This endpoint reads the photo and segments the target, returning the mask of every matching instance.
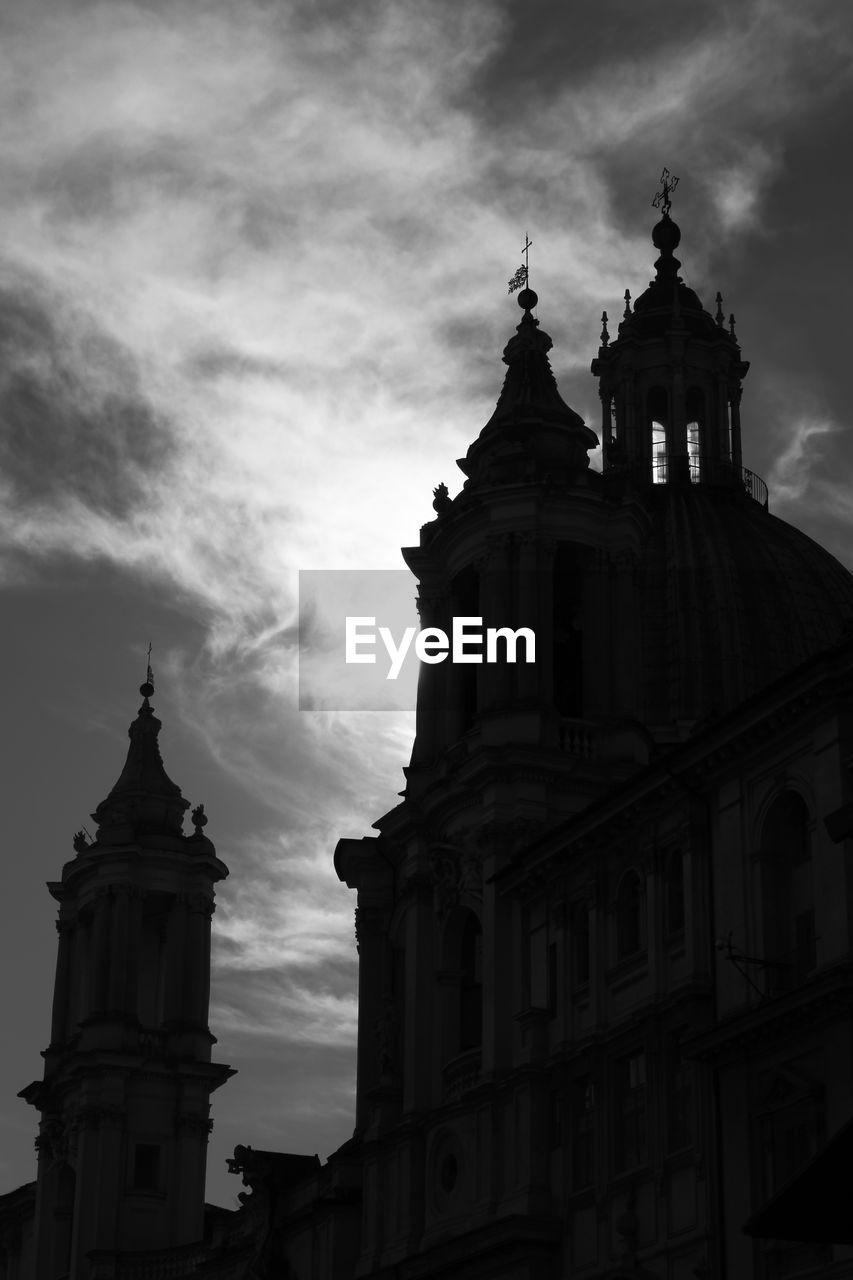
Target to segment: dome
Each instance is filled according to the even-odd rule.
[[[744,494],[692,485],[652,485],[645,495],[651,518],[650,531],[640,555],[641,645],[643,720],[650,725],[715,718],[840,640],[846,629],[853,626],[853,575],[807,535],[774,516]]]
[[[681,324],[694,334],[716,339],[721,331],[710,314],[705,310],[697,293],[678,278],[673,281],[657,279],[649,283],[649,287],[636,299],[631,320],[631,332],[642,337],[673,327],[676,296]]]

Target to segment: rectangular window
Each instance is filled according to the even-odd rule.
[[[558,950],[556,942],[551,942],[548,946],[547,1006],[548,1011],[551,1018],[556,1017],[558,1005]]]
[[[155,1191],[159,1190],[161,1149],[159,1145],[144,1143],[137,1143],[134,1150],[133,1181],[133,1190]]]
[[[816,966],[816,948],[815,915],[813,909],[808,909],[797,914],[794,919],[795,967],[795,981],[799,982],[804,981]]]
[[[556,1088],[552,1088],[549,1095],[549,1144],[551,1149],[559,1148],[562,1144],[562,1100],[560,1092]]]
[[[763,1176],[765,1195],[769,1197],[777,1192],[814,1157],[821,1142],[822,1126],[822,1110],[816,1097],[810,1096],[766,1115],[761,1119],[760,1134],[763,1162]]]
[[[636,1052],[616,1062],[615,1117],[615,1160],[617,1172],[629,1169],[645,1163],[647,1156],[647,1106],[646,1061],[644,1052]]]
[[[573,1186],[577,1190],[591,1185],[594,1179],[594,1132],[595,1102],[594,1087],[588,1075],[575,1079],[573,1095],[573,1144],[572,1156]]]
[[[572,948],[574,964],[574,976],[575,984],[579,986],[587,985],[590,978],[590,942],[589,911],[586,903],[581,903],[576,908],[573,919],[573,939]]]
[[[693,1064],[682,1057],[679,1044],[680,1036],[673,1036],[669,1044],[666,1085],[667,1093],[667,1150],[676,1151],[692,1145],[693,1139]]]

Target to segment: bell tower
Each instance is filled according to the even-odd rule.
[[[715,317],[705,311],[696,293],[677,274],[682,263],[674,256],[682,235],[670,214],[670,194],[674,186],[665,170],[663,191],[655,202],[662,204],[662,217],[652,230],[652,241],[659,254],[655,264],[656,276],[631,307],[630,292],[625,293],[625,308],[616,339],[611,341],[604,312],[600,349],[591,369],[598,378],[602,409],[603,473],[625,471],[640,485],[701,483],[717,486],[752,484],[752,473],[742,472],[740,405],[742,382],[750,365],[741,358],[733,315],[725,322],[721,295],[717,293]]]
[[[98,1264],[99,1274],[111,1274],[119,1254],[187,1245],[202,1238],[210,1096],[234,1071],[210,1060],[214,1036],[209,1031],[210,933],[215,884],[229,874],[203,830],[207,822],[202,805],[192,812],[193,834],[183,835],[183,816],[189,805],[165,771],[157,742],[161,724],[149,702],[153,689],[150,667],[139,712],[129,729],[130,746],[120,778],[92,816],[98,828],[93,841],[82,831],[74,836],[75,857],[63,867],[61,879],[47,885],[59,905],[59,943],[50,1043],[44,1053],[44,1076],[20,1094],[40,1112],[36,1214],[36,1280],[84,1280]]]

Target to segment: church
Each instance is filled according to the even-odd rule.
[[[338,841],[333,866],[354,895],[359,968],[356,1114],[353,1135],[328,1159],[265,1150],[249,1133],[229,1164],[246,1187],[234,1212],[203,1203],[210,1100],[232,1071],[214,1059],[208,1016],[214,886],[227,875],[197,808],[184,834],[186,802],[163,768],[149,678],[122,773],[50,890],[58,905],[59,946],[52,1020],[43,1076],[20,1093],[38,1114],[37,1178],[0,1198],[0,1280],[524,1280],[769,1280],[853,1273],[846,1196],[826,1197],[827,1182],[849,1179],[849,1161],[825,1162],[853,1108],[853,575],[812,540],[771,513],[766,485],[745,466],[750,436],[739,407],[748,365],[718,293],[711,312],[681,277],[667,182],[653,239],[655,277],[613,326],[605,314],[593,370],[601,400],[600,438],[560,397],[525,271],[517,297],[522,316],[504,351],[505,376],[495,410],[458,464],[465,480],[455,497],[438,485],[433,518],[403,555],[416,581],[421,625],[450,631],[455,616],[536,632],[536,663],[422,665],[415,739],[400,804],[375,822],[375,836]],[[602,471],[588,462],[600,442]]]

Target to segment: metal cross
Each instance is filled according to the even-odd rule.
[[[146,682],[153,685],[153,673],[151,668],[150,659],[152,651],[152,643],[149,641],[147,656],[147,663]]]
[[[529,248],[533,245],[529,238],[527,231],[525,234],[525,244],[522,251],[525,257],[525,270],[529,276]]]
[[[668,215],[671,207],[671,195],[674,191],[679,181],[678,177],[672,175],[668,169],[664,166],[660,179],[662,190],[656,193],[652,203],[655,208],[662,207],[663,212]]]

